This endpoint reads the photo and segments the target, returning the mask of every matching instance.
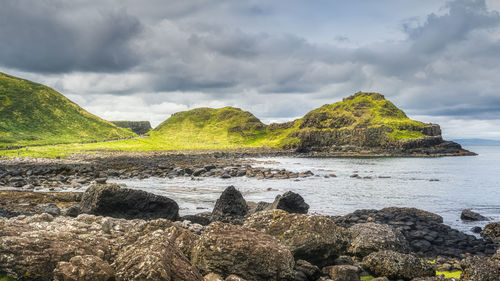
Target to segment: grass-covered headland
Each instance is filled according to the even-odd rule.
[[[383,148],[389,150],[394,147],[400,147],[403,143],[421,139],[427,136],[440,137],[439,126],[412,120],[403,112],[381,94],[360,92],[346,98],[339,102],[322,106],[309,112],[302,118],[283,124],[264,124],[251,113],[234,107],[214,108],[201,108],[176,113],[148,133],[147,137],[119,140],[110,142],[106,141],[135,136],[129,129],[120,128],[87,112],[55,91],[45,86],[4,74],[0,74],[0,147],[13,146],[29,146],[20,150],[0,150],[0,155],[19,156],[51,157],[70,153],[103,150],[140,151],[169,150],[226,149],[265,147],[306,151],[310,148],[318,150],[335,150],[341,147]]]

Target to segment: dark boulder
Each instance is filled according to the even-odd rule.
[[[192,223],[201,224],[199,225],[205,226],[209,224],[210,222],[210,215],[205,215],[205,213],[199,213],[201,214],[189,215],[181,216],[180,221],[184,221],[186,220],[191,222]]]
[[[267,209],[280,209],[288,212],[289,213],[296,213],[305,214],[309,211],[309,206],[304,200],[302,196],[298,194],[291,191],[289,191],[281,195],[276,196],[275,201]]]
[[[476,212],[474,212],[469,209],[466,209],[462,211],[461,216],[461,220],[468,221],[484,221],[488,220],[488,218],[483,216]]]
[[[233,186],[228,186],[223,192],[220,197],[217,201],[211,215],[211,221],[219,221],[237,223],[241,224],[243,218],[248,212],[248,207],[245,200],[240,192]]]
[[[105,185],[92,185],[83,195],[80,205],[80,213],[86,213],[90,214],[120,218],[131,219],[137,218],[151,220],[149,219],[165,218],[173,221],[179,219],[179,208],[177,203],[172,199],[143,191],[123,188],[116,184],[107,184]]]

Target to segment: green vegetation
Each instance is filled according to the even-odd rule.
[[[0,281],[17,281],[17,280],[13,278],[8,276],[0,275]]]
[[[295,147],[302,142],[301,135],[314,131],[356,130],[370,128],[379,128],[383,138],[395,141],[422,137],[425,124],[408,118],[405,113],[378,93],[357,93],[337,103],[326,105],[311,111],[302,118],[289,123],[266,125],[249,112],[233,107],[226,107],[217,109],[201,108],[174,114],[155,129],[149,132],[147,137],[106,142],[80,144],[87,141],[109,139],[133,135],[129,130],[118,128],[111,124],[88,113],[53,90],[38,84],[5,75],[0,75],[0,100],[2,108],[0,122],[0,144],[42,144],[59,143],[58,145],[30,147],[22,150],[0,151],[0,156],[63,157],[73,153],[92,153],[105,150],[139,151],[172,150],[230,149],[249,147],[263,147],[286,148]]]
[[[421,122],[409,119],[403,111],[398,108],[391,102],[385,99],[383,95],[376,93],[369,93],[359,92],[339,102],[332,104],[328,104],[307,113],[304,118],[300,127],[305,128],[329,130],[341,129],[343,130],[347,129],[352,130],[362,128],[385,128],[388,132],[387,137],[397,140],[421,138],[425,135],[421,132],[426,125]]]
[[[31,145],[40,145],[58,143],[76,143],[114,139],[136,136],[130,130],[119,128],[112,124],[89,113],[54,90],[45,86],[26,80],[0,73],[0,146]]]
[[[438,276],[440,275],[444,275],[445,278],[453,278],[460,279],[462,272],[463,271],[455,271],[451,272],[445,271],[436,271],[436,275]]]

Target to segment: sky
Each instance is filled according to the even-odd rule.
[[[48,85],[89,111],[107,120],[148,120],[155,126],[176,112],[204,106],[212,107],[235,106],[251,112],[266,123],[293,120],[322,105],[336,102],[358,91],[380,92],[414,119],[440,124],[445,138],[477,138],[500,139],[500,0],[335,0],[249,0],[245,1],[223,0],[148,0],[72,0],[0,0],[0,71]]]

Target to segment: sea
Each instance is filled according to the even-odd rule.
[[[292,191],[300,194],[310,206],[310,212],[326,215],[344,215],[359,209],[379,209],[392,206],[403,207],[413,207],[439,214],[443,217],[444,223],[467,233],[471,233],[471,228],[475,226],[483,227],[489,222],[464,222],[460,220],[461,210],[469,208],[487,217],[492,221],[500,221],[500,146],[471,146],[466,148],[479,154],[475,156],[423,158],[388,157],[366,158],[308,158],[284,157],[252,158],[255,163],[251,166],[284,169],[296,172],[312,171],[314,176],[297,179],[260,179],[244,177],[237,177],[228,179],[214,178],[201,178],[193,180],[189,176],[171,179],[165,178],[132,179],[122,180],[117,179],[108,181],[124,184],[130,188],[139,189],[172,198],[180,205],[180,215],[211,211],[222,191],[231,184],[241,191],[246,201],[258,201],[272,202],[276,196],[287,191]],[[351,177],[356,173],[360,177]]]

